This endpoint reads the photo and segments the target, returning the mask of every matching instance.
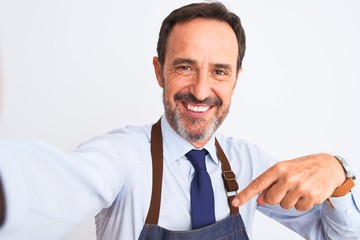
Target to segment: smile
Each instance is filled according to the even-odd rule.
[[[192,111],[195,112],[205,112],[211,107],[205,106],[207,107],[203,106],[195,106],[189,105],[188,104],[187,109]]]
[[[183,104],[185,105],[187,109],[193,112],[198,113],[202,113],[207,112],[210,108],[210,106],[203,106],[195,105],[188,103]]]

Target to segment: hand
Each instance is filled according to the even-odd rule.
[[[346,178],[344,171],[340,163],[333,156],[326,154],[316,154],[285,161],[281,161],[270,168],[254,180],[234,198],[232,204],[237,207],[244,204],[256,195],[261,193],[257,199],[258,204],[263,205],[268,204],[272,205],[279,204],[282,208],[287,209],[294,207],[300,211],[310,210],[315,205],[320,204],[330,197],[334,190],[338,187],[342,185]]]

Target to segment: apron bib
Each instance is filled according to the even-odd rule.
[[[163,148],[162,143],[161,118],[157,123],[152,126],[151,135],[151,150],[153,170],[152,195],[148,214],[143,228],[140,235],[139,240],[163,240],[167,239],[176,240],[234,240],[249,240],[246,231],[244,223],[238,209],[231,204],[232,199],[235,197],[235,194],[230,195],[229,193],[236,193],[238,186],[235,176],[231,169],[228,161],[216,138],[215,143],[218,156],[221,162],[222,172],[225,190],[228,196],[228,202],[231,215],[223,220],[200,229],[185,231],[174,231],[168,230],[157,225],[158,223],[160,207],[163,169]]]

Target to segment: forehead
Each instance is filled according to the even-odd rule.
[[[182,57],[189,57],[194,56],[209,60],[210,59],[214,60],[216,59],[224,61],[230,61],[236,63],[238,51],[238,45],[236,36],[233,30],[229,24],[223,21],[212,19],[197,18],[192,20],[175,24],[168,38],[167,43],[166,59],[175,55],[187,55]]]

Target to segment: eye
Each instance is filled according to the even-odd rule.
[[[220,77],[223,78],[229,76],[229,72],[225,70],[222,70],[218,69],[213,71],[215,72],[213,73],[216,77]]]
[[[216,70],[215,69],[214,74],[218,76],[224,76],[228,74],[224,71],[222,70],[221,70]]]
[[[217,80],[222,81],[228,80],[231,76],[231,70],[229,70],[225,68],[214,68],[212,72],[212,77]]]
[[[175,68],[176,72],[179,74],[187,76],[192,74],[194,72],[191,66],[185,65],[181,65],[176,67]]]
[[[188,71],[192,69],[188,66],[180,66],[177,68],[183,71]]]

